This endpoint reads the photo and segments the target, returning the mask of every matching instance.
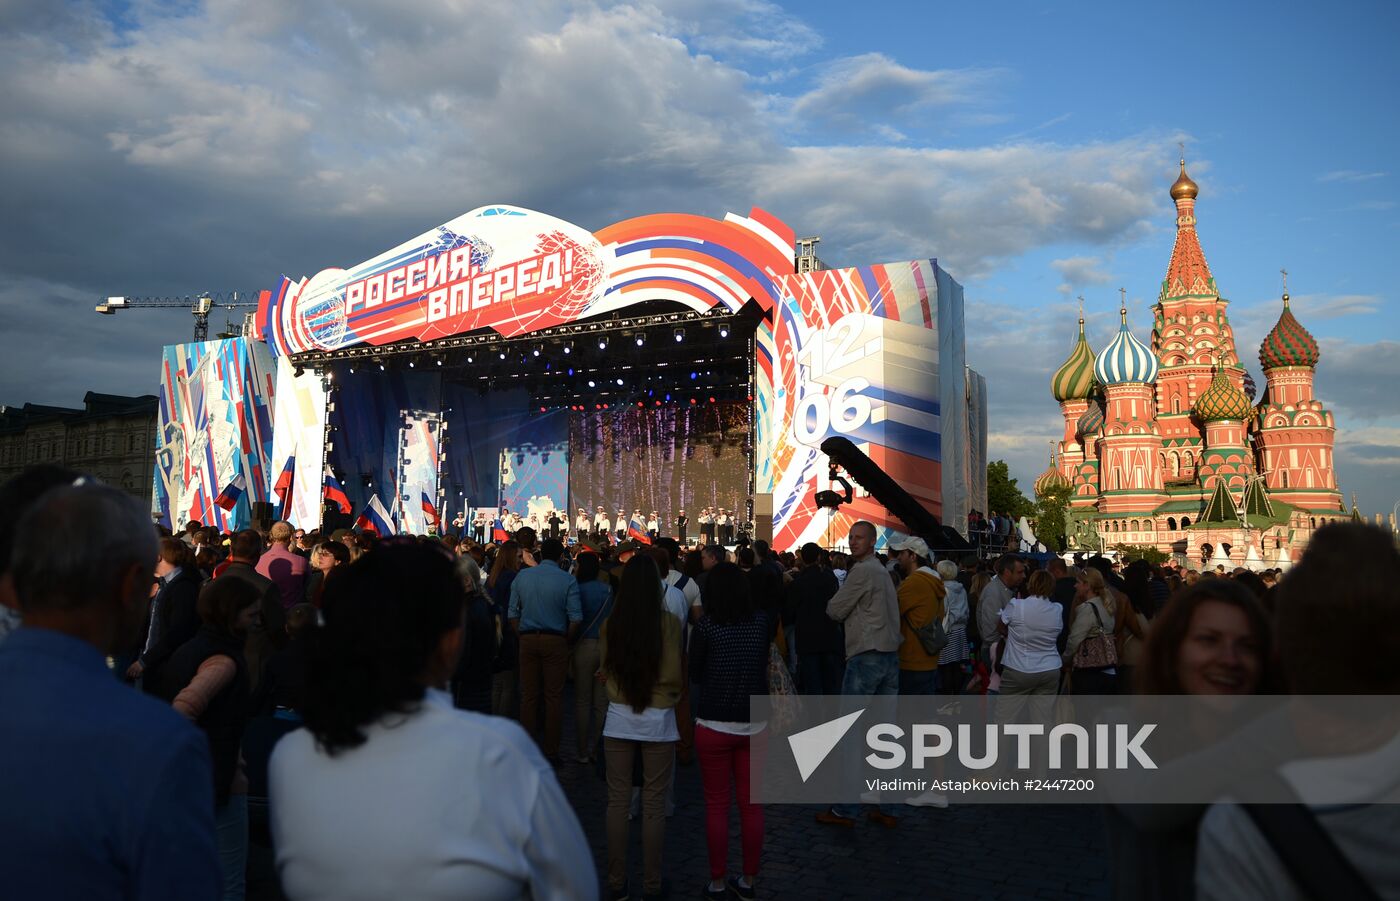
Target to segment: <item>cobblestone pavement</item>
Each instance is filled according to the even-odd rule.
[[[823,825],[813,819],[818,808],[772,804],[765,808],[765,839],[758,892],[760,898],[829,901],[840,899],[1055,899],[1108,898],[1108,870],[1103,820],[1097,807],[1088,806],[957,805],[946,809],[904,808],[897,828],[889,830],[862,819],[853,829]],[[709,877],[704,828],[704,806],[699,766],[677,766],[674,815],[667,822],[664,867],[672,898],[697,898]],[[560,782],[576,811],[593,850],[600,881],[606,872],[606,787],[594,766],[569,762],[559,772]],[[271,868],[270,851],[254,847],[250,862],[250,899],[280,898]],[[642,884],[641,820],[632,823],[628,861],[630,885],[639,892]],[[738,873],[740,854],[737,808],[731,808],[730,874]],[[565,699],[564,749],[573,749],[572,689],[569,685]]]

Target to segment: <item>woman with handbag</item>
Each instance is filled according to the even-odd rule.
[[[755,609],[748,579],[736,565],[722,562],[711,570],[707,582],[707,609],[694,628],[690,652],[690,677],[699,686],[695,740],[706,806],[706,831],[711,881],[701,894],[708,898],[724,898],[731,891],[739,898],[753,898],[764,836],[763,808],[750,800],[750,756],[761,753],[767,722],[751,722],[749,697],[767,693],[771,643],[778,623],[765,609]],[[738,800],[742,841],[742,876],[726,880],[731,785]]]
[[[1083,695],[1108,695],[1117,692],[1117,649],[1114,641],[1116,605],[1113,594],[1107,586],[1101,571],[1088,567],[1077,579],[1075,599],[1062,662],[1071,684],[1071,693]]]
[[[665,802],[675,763],[674,750],[679,736],[674,708],[681,694],[681,623],[662,606],[665,588],[656,564],[649,555],[636,554],[625,564],[612,611],[600,630],[601,678],[605,681],[609,704],[603,735],[608,790],[607,823],[607,879],[612,898],[628,898],[627,874],[628,824],[635,759],[640,756],[642,764],[642,804],[644,873],[643,898],[662,898],[662,865],[665,825]]]

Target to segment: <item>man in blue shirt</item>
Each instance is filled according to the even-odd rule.
[[[547,539],[541,544],[541,564],[520,571],[511,585],[508,615],[512,626],[519,634],[519,674],[521,693],[521,723],[549,760],[558,766],[562,723],[562,694],[567,672],[569,643],[581,626],[582,610],[577,580],[558,566],[564,547],[558,539]],[[544,723],[542,731],[538,721],[541,693],[544,701]]]
[[[110,487],[88,484],[54,489],[41,497],[19,523],[5,579],[24,615],[24,625],[0,645],[0,799],[0,866],[6,898],[213,899],[221,894],[220,866],[215,844],[213,786],[207,741],[199,731],[168,707],[122,684],[107,667],[104,656],[135,641],[150,596],[157,548],[149,518],[135,499]]]

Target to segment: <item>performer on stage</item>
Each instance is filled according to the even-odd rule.
[[[591,522],[585,508],[578,508],[577,514],[575,520],[576,541],[580,544],[587,539]]]
[[[617,510],[617,516],[613,524],[613,530],[616,540],[620,542],[626,539],[628,518],[624,509]]]
[[[659,528],[658,513],[653,510],[647,520],[647,529],[650,538],[654,543],[659,536]]]
[[[557,510],[552,507],[548,514],[547,525],[547,530],[549,537],[557,540],[561,538],[561,527],[565,521],[564,516]]]
[[[687,530],[688,520],[683,509],[679,511],[675,522],[677,531],[678,543],[684,546],[687,539]]]
[[[463,537],[466,520],[465,511],[460,511],[452,522],[453,531],[459,539]]]
[[[733,521],[727,510],[720,507],[716,520],[718,528],[719,542],[722,546],[727,546],[733,543]]]
[[[698,517],[700,529],[701,541],[703,545],[709,545],[714,543],[713,538],[713,518],[710,507],[704,507]]]
[[[596,507],[596,512],[593,521],[593,532],[595,540],[602,542],[608,536],[611,531],[611,522],[603,506]]]
[[[487,512],[483,509],[478,509],[473,520],[473,534],[476,541],[480,544],[486,544],[486,536],[489,524]]]

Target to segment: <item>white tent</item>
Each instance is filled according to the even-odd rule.
[[[1208,569],[1214,569],[1219,566],[1224,566],[1228,571],[1232,566],[1231,561],[1223,552],[1220,545],[1217,544],[1213,554],[1207,565]]]
[[[1286,571],[1290,569],[1292,564],[1289,549],[1280,546],[1275,566],[1282,571]]]
[[[1253,571],[1264,568],[1264,562],[1255,544],[1250,541],[1244,563],[1245,567]]]

